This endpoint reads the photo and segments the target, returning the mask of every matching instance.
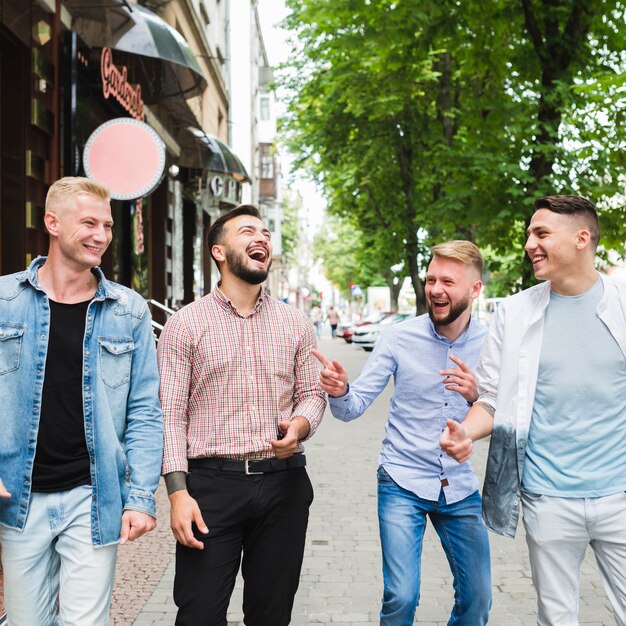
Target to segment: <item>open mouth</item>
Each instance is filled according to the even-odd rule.
[[[447,301],[431,299],[431,302],[433,310],[437,311],[441,311],[445,309],[448,305],[449,304]]]
[[[85,244],[84,245],[84,246],[88,251],[92,253],[97,254],[101,253],[101,248],[99,247],[92,246]]]
[[[252,260],[264,265],[268,258],[268,251],[262,247],[256,246],[248,250],[248,255]]]
[[[544,255],[534,255],[533,257],[532,255],[531,261],[533,265],[534,266],[546,259],[546,256]]]

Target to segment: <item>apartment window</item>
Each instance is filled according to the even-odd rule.
[[[266,153],[261,156],[261,179],[272,179],[274,176],[274,160],[272,155]]]
[[[206,26],[210,24],[210,19],[206,8],[203,1],[199,3],[200,14]]]
[[[262,96],[260,100],[260,117],[261,121],[266,121],[270,120],[270,100],[269,96]]]

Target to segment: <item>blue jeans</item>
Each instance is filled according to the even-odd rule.
[[[378,471],[378,512],[383,561],[384,592],[380,617],[380,626],[412,626],[419,601],[422,545],[428,515],[440,539],[453,575],[454,602],[448,626],[483,626],[487,623],[491,600],[490,552],[487,531],[483,523],[481,513],[481,499],[478,491],[460,501],[448,506],[442,489],[438,502],[421,499],[413,493],[400,487],[381,466]]]
[[[5,604],[10,626],[107,626],[114,579],[117,544],[100,547],[93,546],[91,526],[92,487],[88,485],[57,493],[33,493],[24,531],[0,526],[0,540],[4,573]]]

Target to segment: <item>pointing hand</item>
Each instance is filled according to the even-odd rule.
[[[323,390],[331,396],[336,397],[341,397],[347,393],[348,383],[348,375],[341,363],[335,360],[331,361],[327,360],[318,350],[312,350],[312,353],[322,365],[323,367],[320,373],[320,385]]]
[[[458,367],[439,371],[439,374],[445,377],[443,383],[446,389],[456,392],[462,395],[468,403],[472,403],[476,401],[478,397],[478,391],[476,379],[471,369],[460,359],[453,355],[449,355],[449,359],[459,366]]]
[[[447,425],[440,438],[440,446],[450,457],[454,458],[457,462],[462,463],[468,460],[471,456],[473,452],[473,442],[471,438],[467,437],[465,430],[460,424],[453,420],[446,420]]]

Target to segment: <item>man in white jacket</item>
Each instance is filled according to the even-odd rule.
[[[477,370],[479,398],[461,425],[450,421],[441,438],[441,447],[460,463],[471,456],[473,441],[492,434],[483,495],[483,514],[488,528],[502,535],[515,536],[521,502],[534,584],[538,594],[538,624],[545,626],[576,626],[578,621],[580,567],[588,544],[592,546],[618,626],[626,626],[626,383],[626,286],[599,274],[593,265],[599,237],[598,217],[594,205],[581,196],[550,196],[536,201],[525,248],[538,279],[546,282],[505,299],[496,313]]]

